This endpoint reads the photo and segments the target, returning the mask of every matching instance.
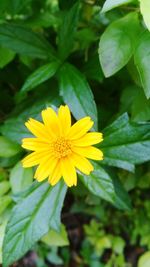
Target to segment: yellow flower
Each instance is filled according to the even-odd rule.
[[[71,116],[70,111],[67,105],[63,106],[61,105],[58,110],[58,115],[52,108],[48,108],[42,111],[42,115],[43,123],[40,122],[31,118],[25,124],[26,126],[32,133],[37,138],[25,138],[21,141],[23,141],[22,147],[26,149],[34,151],[22,160],[23,166],[24,168],[39,165],[36,170],[34,178],[40,182],[44,180],[48,177],[48,180],[51,185],[55,185],[63,176],[64,181],[69,187],[77,184],[77,178],[76,169],[85,174],[89,175],[92,170],[93,172],[93,166],[87,158],[95,160],[103,160],[103,152],[91,145],[96,144],[103,141],[102,134],[97,132],[93,132],[87,133],[93,125],[93,122],[90,117],[85,117],[76,122],[72,127],[71,124]]]

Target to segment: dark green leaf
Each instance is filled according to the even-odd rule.
[[[94,166],[94,170],[91,174],[90,176],[82,175],[80,176],[81,180],[84,184],[89,190],[91,192],[95,195],[104,199],[108,201],[117,207],[121,209],[130,209],[131,207],[130,200],[128,195],[117,178],[115,178],[115,179],[108,174],[100,165],[96,163],[92,163]]]
[[[55,187],[51,187],[48,183],[38,184],[36,183],[29,192],[28,196],[27,196],[19,203],[15,207],[12,213],[7,226],[4,240],[3,251],[3,266],[7,267],[25,254],[43,235],[47,233],[49,229],[53,229],[58,231],[60,227],[60,214],[66,192],[66,187],[63,181],[60,181]]]
[[[150,59],[150,33],[147,31],[145,31],[145,32],[141,37],[138,43],[137,50],[136,48],[135,55],[135,64],[137,68],[140,75],[141,81],[145,94],[147,98],[150,98],[150,74],[149,76],[150,70],[150,63],[149,65]]]
[[[94,128],[97,129],[97,113],[96,106],[91,89],[90,89],[89,85],[84,77],[76,68],[69,64],[64,64],[60,70],[59,76],[60,80],[60,93],[63,98],[65,103],[69,106],[75,118],[78,119],[88,115],[92,118],[95,123]]]
[[[129,121],[127,114],[125,114],[120,117],[103,131],[104,135],[104,140],[100,146],[104,154],[104,160],[102,163],[118,167],[132,171],[134,170],[134,164],[139,164],[150,160],[150,123],[134,123]]]
[[[33,105],[30,105],[30,107],[28,107],[22,112],[20,112],[20,114],[9,119],[5,121],[4,125],[1,128],[1,132],[10,139],[14,141],[15,142],[20,144],[23,138],[32,136],[29,132],[25,126],[25,122],[31,117],[36,119],[40,119],[40,115],[41,111],[47,107],[52,105],[55,106],[60,105],[61,101],[57,94],[57,93],[56,89],[52,94],[45,94],[43,99],[39,100],[41,101],[35,101],[37,102]]]
[[[2,47],[0,47],[0,68],[3,68],[5,66],[14,59],[15,55],[15,53],[9,49]]]
[[[75,34],[78,21],[79,13],[79,1],[77,1],[77,3],[69,10],[63,15],[63,21],[61,27],[59,31],[58,40],[58,47],[60,58],[63,60],[67,58],[71,51],[73,47],[74,37]]]
[[[104,73],[106,77],[110,77],[126,65],[132,55],[134,50],[134,46],[138,37],[138,32],[140,31],[139,27],[138,14],[134,13],[130,13],[124,17],[112,23],[105,31],[101,37],[99,47],[99,55],[102,68]]]
[[[22,88],[21,89],[21,93],[23,93],[29,91],[33,89],[40,84],[52,77],[56,72],[59,66],[59,62],[55,61],[52,62],[47,64],[39,68],[30,75],[25,82]]]
[[[0,25],[0,45],[13,50],[14,51],[20,54],[28,55],[28,56],[40,58],[53,58],[53,52],[51,47],[47,41],[41,36],[27,28],[23,26],[21,26],[13,24],[4,24]]]

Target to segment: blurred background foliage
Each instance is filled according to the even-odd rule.
[[[150,179],[150,167],[149,163],[150,155],[150,64],[150,6],[147,0],[136,1],[128,0],[107,1],[99,0],[0,0],[0,88],[1,92],[0,103],[0,205],[0,263],[2,263],[2,249],[5,267],[17,262],[13,266],[43,267],[52,266],[129,267],[150,267],[150,201],[149,197]],[[33,169],[23,169],[20,161],[25,153],[20,146],[22,137],[30,136],[23,123],[30,117],[39,118],[41,110],[50,105],[55,108],[64,103],[68,104],[75,120],[90,114],[95,123],[95,127],[104,133],[104,141],[100,147],[104,153],[104,160],[101,164],[95,163],[95,170],[90,178],[80,174],[78,187],[70,189],[66,196],[61,215],[61,224],[58,232],[54,224],[60,224],[58,214],[49,227],[43,223],[42,227],[50,231],[46,234],[43,230],[34,237],[38,227],[35,220],[32,226],[35,230],[33,237],[34,243],[30,239],[31,232],[26,231],[27,226],[21,226],[21,216],[30,216],[37,193],[41,194],[48,189],[44,184],[40,188],[33,184]],[[50,190],[49,201],[57,194],[63,202],[65,191],[60,183],[59,191]],[[60,210],[62,205],[57,198],[53,208],[50,201],[46,209]],[[18,233],[24,235],[25,240],[18,239]],[[8,229],[5,234],[6,226],[9,219]],[[4,236],[6,235],[3,249],[2,248]]]

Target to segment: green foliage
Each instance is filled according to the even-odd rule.
[[[0,262],[4,267],[8,267],[22,257],[30,250],[34,250],[36,257],[35,267],[46,267],[49,263],[68,267],[74,265],[96,267],[145,267],[150,265],[150,234],[149,230],[150,212],[149,190],[150,186],[150,122],[150,66],[150,11],[148,0],[108,0],[104,1],[46,0],[0,0],[0,86],[1,90],[0,105],[0,254]],[[56,110],[61,104],[66,104],[71,108],[73,122],[85,116],[90,116],[94,122],[93,130],[103,132],[104,140],[98,147],[104,152],[104,161],[93,163],[94,171],[88,176],[78,172],[78,186],[71,188],[66,195],[66,187],[62,180],[52,188],[47,182],[41,183],[33,182],[34,168],[23,169],[21,161],[25,152],[21,147],[21,139],[32,136],[23,124],[30,118],[41,120],[41,111],[45,108],[51,106]]]
[[[60,73],[60,93],[66,103],[67,103],[76,119],[79,119],[83,117],[88,115],[92,118],[95,123],[94,127],[97,129],[97,112],[96,107],[91,90],[87,82],[78,70],[72,66],[68,64],[66,66],[66,64],[61,68]],[[80,83],[80,89],[78,85],[79,85]],[[77,109],[75,108],[78,107]]]
[[[127,64],[133,53],[135,44],[136,44],[136,38],[137,38],[139,33],[140,33],[138,17],[139,16],[135,13],[130,13],[124,17],[112,23],[106,30],[101,37],[100,41],[99,50],[100,61],[105,75],[105,77],[109,77],[116,73],[118,71]]]
[[[3,252],[4,250],[3,267],[8,266],[16,260],[23,256],[33,245],[37,241],[51,228],[58,231],[60,227],[60,213],[62,205],[66,191],[66,187],[63,182],[59,182],[56,187],[51,188],[48,183],[40,184],[35,184],[26,192],[24,197],[21,202],[18,203],[14,209],[12,215],[9,220],[6,230],[6,234],[4,239]],[[49,205],[51,202],[51,208],[48,213]]]

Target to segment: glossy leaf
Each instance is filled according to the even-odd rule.
[[[88,83],[82,74],[73,66],[69,64],[64,64],[60,70],[59,74],[60,84],[60,93],[63,98],[65,103],[69,106],[72,112],[72,113],[76,119],[79,119],[85,116],[89,116],[92,118],[95,123],[94,127],[97,128],[97,112],[96,105],[94,100],[93,95]]]
[[[111,177],[109,173],[106,172],[104,168],[103,168],[98,164],[93,162],[94,167],[94,171],[89,175],[91,176],[81,175],[80,178],[81,180],[91,193],[108,201],[117,207],[121,209],[127,209],[127,210],[131,208],[131,205],[130,200],[128,195],[121,184],[117,178]]]
[[[143,16],[144,21],[149,31],[150,31],[150,1],[148,0],[140,0],[140,9]]]
[[[52,77],[56,72],[59,66],[59,62],[55,61],[52,62],[47,64],[39,68],[30,75],[25,82],[22,88],[21,89],[21,93],[25,93],[25,92],[33,90],[35,87]]]
[[[72,49],[77,26],[79,14],[79,1],[77,1],[72,7],[71,9],[66,11],[66,12],[63,16],[63,20],[59,31],[58,40],[58,45],[59,55],[62,60],[63,60],[68,57]]]
[[[142,85],[146,96],[148,98],[150,98],[150,74],[149,76],[150,68],[150,64],[149,66],[150,58],[150,34],[147,30],[141,37],[138,43],[138,45],[135,52],[134,56],[135,62],[135,64],[138,70],[141,80]]]
[[[23,256],[43,235],[47,233],[49,229],[54,229],[58,231],[60,227],[60,214],[66,192],[66,187],[63,181],[60,181],[55,187],[51,187],[48,183],[39,184],[37,183],[33,185],[28,194],[22,201],[17,204],[12,213],[6,228],[6,232],[4,240],[3,249],[3,266],[8,267],[12,263]]]
[[[21,162],[18,162],[12,169],[10,175],[10,182],[12,190],[13,193],[15,194],[26,189],[26,188],[30,186],[33,180],[33,172],[32,168],[23,168]]]
[[[133,53],[134,49],[134,45],[135,45],[138,34],[136,34],[140,31],[139,26],[138,15],[135,13],[130,13],[124,17],[114,22],[107,27],[105,31],[102,35],[100,40],[99,49],[99,55],[100,61],[105,77],[110,77],[121,69],[127,64]]]
[[[4,47],[8,48],[20,54],[28,55],[28,56],[40,58],[52,58],[53,56],[53,51],[51,47],[47,41],[41,36],[36,33],[31,31],[31,30],[26,28],[23,26],[21,26],[13,24],[1,24],[0,27],[0,44]]]
[[[106,12],[121,5],[123,5],[131,2],[134,0],[114,0],[116,1],[112,0],[106,0],[103,6],[102,11],[102,12]]]
[[[10,157],[15,155],[21,151],[21,147],[18,145],[14,143],[5,137],[4,136],[0,136],[0,157]]]
[[[104,137],[104,141],[100,144],[100,148],[101,148],[104,154],[104,161],[101,163],[114,166],[129,170],[130,171],[134,171],[134,165],[142,163],[150,160],[150,123],[138,123],[130,122],[127,114],[124,114],[115,121],[103,131]]]

